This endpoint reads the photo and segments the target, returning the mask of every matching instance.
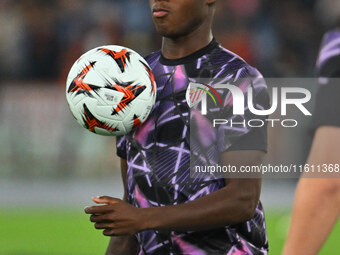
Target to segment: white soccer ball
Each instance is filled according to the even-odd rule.
[[[66,84],[66,96],[71,112],[80,125],[94,133],[102,135],[123,135],[129,133],[132,129],[145,121],[150,113],[155,103],[156,97],[156,84],[151,69],[143,57],[134,51],[125,47],[110,45],[95,48],[82,55],[74,64],[69,73]]]

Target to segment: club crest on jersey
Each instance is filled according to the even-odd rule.
[[[186,100],[190,108],[196,106],[202,99],[205,94],[209,95],[211,97],[217,107],[217,102],[217,101],[219,101],[222,107],[222,103],[221,99],[216,90],[209,85],[205,84],[195,83],[190,82],[186,92]],[[209,91],[210,89],[213,93],[213,94]],[[215,96],[217,100],[216,102]]]
[[[201,84],[197,83],[189,83],[189,85],[186,91],[186,99],[187,103],[190,108],[193,107],[198,104],[201,100],[204,93],[205,93],[203,89],[205,88],[205,86]]]

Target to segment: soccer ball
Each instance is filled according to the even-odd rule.
[[[139,54],[132,50],[121,46],[110,45],[95,48],[82,55],[74,64],[69,73],[66,84],[66,98],[70,109],[74,117],[78,122],[82,126],[94,133],[102,135],[111,136],[123,135],[129,133],[132,129],[145,121],[150,113],[155,103],[156,95],[156,83],[150,67],[147,63]]]

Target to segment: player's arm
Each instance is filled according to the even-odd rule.
[[[104,203],[107,205],[101,206],[93,206],[85,209],[86,213],[92,214],[91,219],[95,224],[98,229],[104,229],[104,235],[116,235],[133,234],[146,229],[181,230],[201,230],[214,228],[222,226],[235,224],[246,221],[252,218],[255,212],[259,199],[261,187],[261,179],[231,179],[226,181],[227,186],[215,192],[191,202],[183,204],[162,207],[142,208],[136,208],[116,198],[102,197],[97,199],[96,203]],[[223,154],[223,163],[237,166],[256,165],[260,163],[264,154],[262,151],[230,151]],[[103,214],[96,217],[97,213]]]
[[[106,255],[133,255],[137,254],[138,248],[138,243],[136,237],[132,235],[125,235],[123,236],[112,236],[109,243],[106,253]],[[127,165],[127,161],[125,159],[121,159],[121,168],[122,178],[124,186],[124,196],[123,201],[127,203],[126,184]]]
[[[292,215],[291,225],[283,254],[286,255],[299,255],[297,254],[312,255],[317,254],[326,240],[339,216],[340,210],[340,178],[334,178],[330,179],[322,178],[302,178],[298,183]],[[340,127],[322,126],[316,132],[308,162],[309,165],[336,164],[340,164],[339,154],[340,148]]]
[[[147,228],[174,230],[201,230],[208,229],[235,224],[249,220],[253,217],[259,201],[261,186],[261,179],[227,179],[225,187],[215,192],[194,201],[184,204],[177,205],[158,208],[150,208],[150,224]],[[222,165],[233,165],[237,167],[251,165],[259,165],[265,152],[257,151],[231,151],[223,153],[222,160]]]

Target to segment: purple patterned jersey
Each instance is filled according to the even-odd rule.
[[[330,31],[325,34],[322,42],[320,51],[316,66],[317,72],[319,76],[324,77],[339,77],[340,73],[340,36],[340,29]]]
[[[171,205],[190,202],[225,187],[224,179],[194,178],[190,177],[190,109],[186,100],[186,93],[189,83],[202,79],[217,79],[221,82],[236,81],[246,77],[252,77],[256,79],[261,77],[258,71],[247,64],[241,58],[220,46],[214,39],[208,46],[184,58],[172,60],[165,59],[160,52],[153,53],[146,58],[153,71],[157,85],[157,98],[155,106],[147,121],[128,135],[117,138],[117,154],[128,161],[127,182],[128,202],[135,206],[142,208]],[[191,255],[220,254],[267,254],[268,248],[263,208],[259,202],[254,218],[246,222],[203,231],[167,231],[149,230],[140,232],[136,235],[140,245],[140,254],[186,254]],[[225,128],[219,131],[223,133],[217,142],[214,150],[219,154],[227,151],[248,150],[257,150],[266,151],[267,134],[265,128]],[[266,86],[258,82],[239,82],[239,86],[246,95],[248,86],[253,86],[255,90],[257,108],[267,109],[269,102]],[[230,96],[222,97],[225,108],[226,119],[233,118],[232,111],[227,110],[233,105]],[[253,117],[247,109],[243,117],[239,117],[246,119]]]

